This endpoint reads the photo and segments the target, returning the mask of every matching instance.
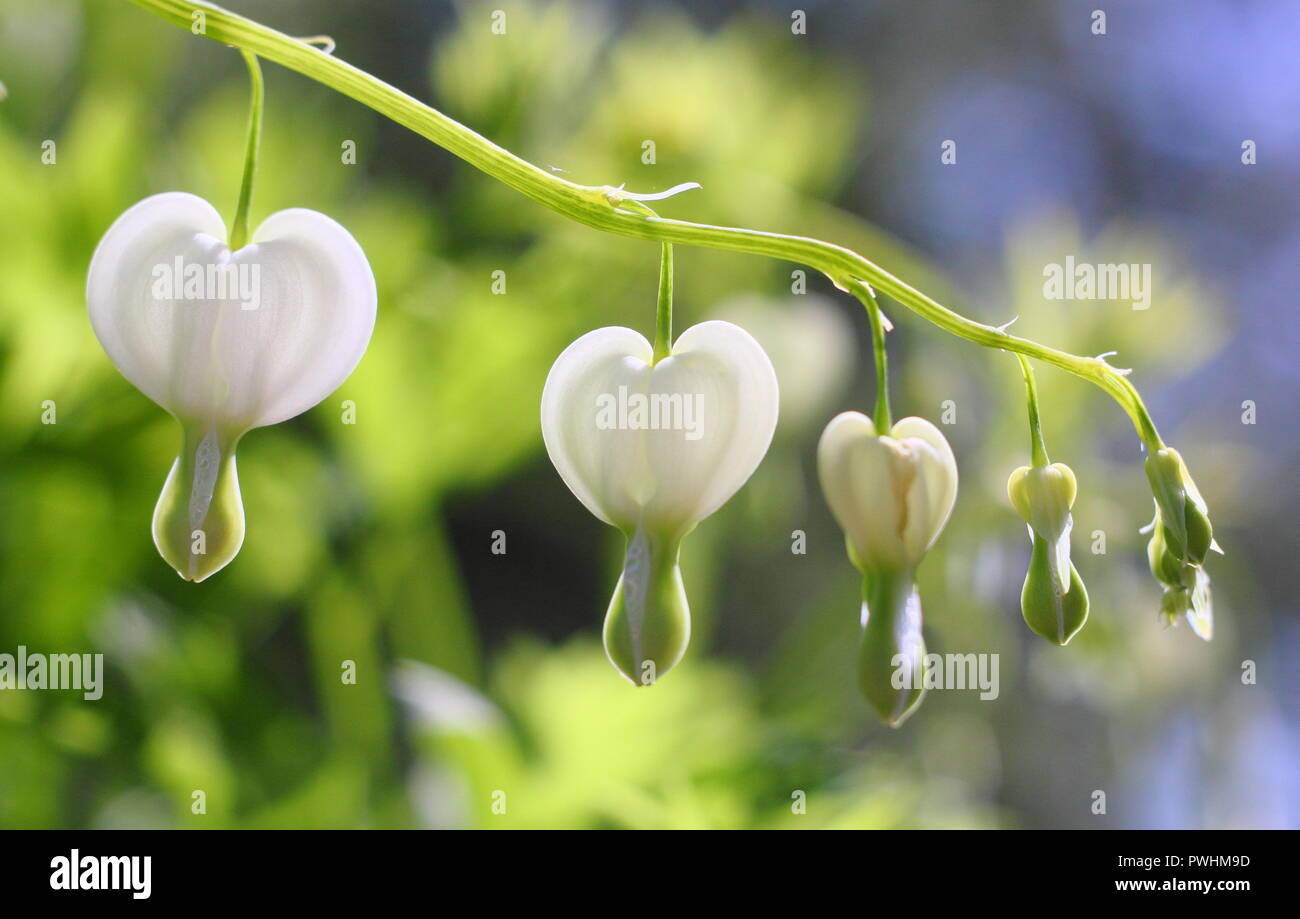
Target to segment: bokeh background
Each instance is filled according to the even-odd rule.
[[[196,192],[230,215],[238,190],[248,87],[239,56],[120,1],[4,0],[0,15],[0,465],[0,651],[103,652],[107,667],[102,701],[67,692],[0,691],[0,827],[1295,827],[1300,825],[1300,633],[1296,613],[1296,306],[1300,277],[1300,5],[1289,2],[805,2],[807,34],[792,35],[790,3],[231,2],[230,6],[292,34],[333,34],[341,56],[444,110],[519,154],[581,182],[655,191],[688,180],[704,186],[663,206],[674,216],[820,236],[853,247],[959,310],[1081,354],[1118,350],[1169,442],[1182,450],[1210,504],[1225,557],[1212,559],[1218,634],[1211,645],[1162,624],[1138,529],[1152,517],[1139,443],[1123,413],[1096,388],[1047,367],[1039,370],[1049,450],[1078,473],[1074,559],[1092,594],[1091,622],[1066,650],[1032,636],[1017,610],[1030,545],[1004,494],[1006,475],[1028,457],[1022,391],[1014,359],[951,338],[891,303],[895,413],[939,418],[947,401],[963,486],[952,521],[920,572],[930,650],[1000,654],[1001,696],[935,691],[900,731],[880,727],[854,689],[859,584],[814,483],[815,437],[835,411],[872,406],[862,308],[815,278],[793,295],[791,264],[700,250],[677,251],[677,328],[714,316],[740,321],[766,344],[782,379],[782,418],[768,458],[747,486],[687,541],[682,565],[698,629],[686,661],[650,690],[625,685],[604,659],[598,633],[623,546],[566,491],[542,450],[537,403],[549,365],[568,342],[600,324],[653,330],[656,246],[599,234],[544,211],[398,126],[300,76],[267,64],[268,109],[254,220],[286,206],[315,207],[346,224],[370,255],[380,290],[380,317],[366,358],[338,393],[294,421],[250,434],[239,453],[249,535],[237,561],[201,586],[181,582],[156,554],[148,531],[153,505],[178,443],[177,424],[115,373],[85,319],[85,270],[100,234],[132,202],[166,189]],[[1152,264],[1153,305],[1043,299],[1042,268],[1065,259]],[[1095,7],[1107,9],[1106,35],[1092,34]],[[342,400],[355,401],[357,424],[341,424]],[[492,33],[492,10],[506,10],[506,35]],[[358,683],[341,683],[342,661],[356,662]],[[957,164],[939,162],[947,139],[957,141]],[[1256,142],[1258,163],[1242,164],[1242,141]],[[793,531],[806,532],[807,554],[791,553]],[[193,790],[205,791],[207,814],[192,814]]]

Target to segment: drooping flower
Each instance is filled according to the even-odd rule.
[[[746,482],[764,456],[772,438],[778,414],[778,383],[771,363],[757,342],[738,325],[710,320],[684,331],[664,358],[655,363],[652,345],[637,331],[620,327],[600,328],[580,337],[560,354],[548,375],[541,401],[541,425],[547,452],[565,484],[596,517],[620,530],[627,540],[625,564],[605,618],[604,636],[607,655],[620,673],[639,686],[655,681],[681,659],[690,637],[690,616],[678,562],[681,540],[702,520],[718,509]]]
[[[945,438],[931,422],[915,416],[899,420],[885,437],[877,434],[872,420],[859,412],[844,412],[832,419],[824,431],[818,446],[818,465],[822,487],[832,513],[845,532],[851,556],[856,566],[870,570],[914,570],[940,533],[951,512],[957,492],[957,471],[954,456]]]
[[[1202,564],[1211,548],[1217,550],[1206,503],[1192,479],[1180,454],[1174,448],[1164,447],[1151,453],[1145,462],[1144,467],[1153,492],[1159,514],[1158,527],[1162,530],[1166,548],[1182,561],[1198,565]]]
[[[864,628],[859,664],[859,686],[884,722],[897,727],[915,708],[924,693],[925,644],[922,636],[921,605],[915,586],[915,570],[940,534],[955,503],[958,481],[955,459],[947,441],[933,424],[916,416],[899,420],[886,435],[879,435],[872,420],[859,412],[845,412],[830,420],[817,447],[819,476],[827,503],[844,532],[849,556],[863,576],[862,621]]]
[[[1007,482],[1008,494],[1012,504],[1028,525],[1032,546],[1031,559],[1021,597],[1022,613],[1026,622],[1034,632],[1060,645],[1066,645],[1087,621],[1089,601],[1085,586],[1070,558],[1071,511],[1077,492],[1077,483],[1072,470],[1062,462],[1048,465],[1023,466],[1015,470]]]
[[[1209,642],[1213,636],[1213,612],[1211,579],[1202,566],[1184,560],[1170,549],[1166,541],[1167,528],[1162,523],[1162,513],[1158,508],[1151,527],[1151,537],[1148,544],[1148,562],[1153,575],[1163,586],[1160,616],[1165,625],[1173,627],[1184,615],[1196,635]]]
[[[180,422],[183,442],[155,508],[152,536],[162,557],[186,580],[202,581],[229,563],[243,543],[245,524],[235,465],[235,449],[246,431],[287,420],[317,405],[350,375],[367,347],[374,326],[377,300],[374,277],[361,247],[341,225],[319,212],[296,208],[273,213],[253,233],[248,244],[232,253],[221,216],[207,201],[190,194],[173,192],[152,196],[131,207],[114,222],[96,248],[88,273],[87,300],[92,328],[110,359],[125,378]]]
[[[1197,635],[1207,641],[1212,640],[1213,628],[1212,594],[1209,576],[1203,566],[1209,551],[1223,552],[1214,538],[1207,506],[1178,451],[1171,447],[1162,447],[1153,451],[1144,464],[1154,497],[1155,511],[1148,548],[1148,560],[1153,574],[1164,587],[1160,616],[1167,625],[1175,624],[1184,614]]]

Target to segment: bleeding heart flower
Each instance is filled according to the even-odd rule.
[[[565,483],[595,516],[622,531],[628,541],[624,569],[606,616],[604,635],[607,654],[617,669],[634,684],[649,684],[680,660],[690,637],[689,613],[677,560],[682,538],[729,499],[749,478],[765,454],[775,431],[779,403],[777,378],[767,355],[747,332],[731,323],[708,320],[681,334],[668,356],[655,363],[651,344],[639,332],[618,326],[599,329],[580,337],[558,357],[548,376],[541,401],[541,427],[549,456]]]
[[[1170,549],[1166,541],[1166,535],[1171,529],[1162,523],[1162,511],[1158,508],[1150,529],[1152,533],[1148,546],[1148,558],[1152,573],[1164,587],[1160,616],[1167,626],[1175,625],[1180,617],[1185,615],[1194,632],[1207,642],[1213,639],[1213,603],[1210,577],[1203,567],[1184,559]]]
[[[864,628],[859,661],[859,684],[864,695],[887,724],[897,727],[916,707],[925,691],[925,656],[920,599],[915,587],[915,569],[944,527],[955,502],[958,480],[955,458],[944,436],[928,421],[915,417],[900,419],[886,435],[879,435],[872,420],[859,412],[844,412],[830,420],[817,447],[819,476],[828,506],[844,531],[849,557],[863,575],[861,620]]]
[[[1212,550],[1222,552],[1213,537],[1213,529],[1208,516],[1208,508],[1178,451],[1169,447],[1164,447],[1151,453],[1143,464],[1152,488],[1167,550],[1185,562],[1200,565],[1204,563],[1207,553]]]
[[[1087,621],[1089,600],[1084,584],[1070,558],[1071,509],[1077,493],[1076,479],[1070,467],[1060,462],[1048,465],[1022,466],[1014,471],[1008,481],[1008,495],[1015,509],[1028,524],[1032,547],[1031,559],[1021,597],[1022,613],[1026,622],[1034,632],[1062,646],[1068,643]]]
[[[913,570],[941,532],[955,503],[957,484],[956,460],[945,438],[934,425],[918,416],[898,420],[888,436],[879,436],[871,419],[859,412],[844,412],[832,419],[824,431],[818,446],[818,466],[822,487],[830,509],[845,532],[852,559],[857,567],[872,570]]]
[[[92,257],[87,284],[88,311],[95,333],[108,356],[125,378],[180,421],[184,438],[155,510],[152,535],[162,556],[186,580],[201,581],[229,563],[243,543],[244,519],[235,466],[235,447],[247,430],[287,420],[317,405],[349,376],[367,347],[374,326],[377,297],[373,275],[361,247],[341,225],[320,213],[304,209],[283,210],[268,217],[239,251],[229,250],[224,223],[212,205],[197,196],[174,192],[152,196],[129,208],[106,232]]]
[[[1202,566],[1209,551],[1224,552],[1214,538],[1207,506],[1178,451],[1168,446],[1151,452],[1144,465],[1153,493],[1156,508],[1148,554],[1152,572],[1164,587],[1161,616],[1167,625],[1175,624],[1180,616],[1185,615],[1196,634],[1208,642],[1213,637],[1213,616],[1210,577]]]

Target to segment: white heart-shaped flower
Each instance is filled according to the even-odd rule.
[[[629,534],[639,526],[663,536],[682,535],[725,503],[749,478],[765,454],[775,431],[779,400],[777,379],[769,358],[751,335],[731,323],[714,320],[699,324],[681,333],[669,356],[654,364],[652,345],[637,331],[620,327],[598,328],[575,341],[559,356],[549,374],[542,395],[541,422],[544,441],[553,464],[571,490],[594,515]]]
[[[690,638],[690,618],[678,560],[681,539],[701,520],[716,511],[745,483],[765,454],[775,431],[779,402],[778,383],[770,360],[752,336],[732,323],[711,320],[688,329],[678,338],[669,355],[655,363],[652,345],[638,332],[620,327],[601,328],[579,338],[558,357],[547,378],[541,404],[541,427],[550,458],[568,487],[595,516],[623,531],[628,541],[623,570],[606,615],[603,640],[610,661],[629,680],[641,686],[652,683],[681,659]]]
[[[343,227],[325,215],[305,209],[288,209],[271,215],[253,232],[249,244],[232,253],[221,216],[207,201],[188,193],[153,195],[125,211],[105,233],[92,258],[87,281],[87,303],[92,326],[107,355],[127,379],[181,422],[185,440],[155,511],[154,536],[161,553],[188,580],[201,580],[230,562],[243,540],[243,516],[234,464],[234,448],[246,430],[290,419],[322,401],[350,375],[367,347],[375,322],[377,296],[373,275],[361,247]]]
[[[251,234],[250,243],[232,254],[221,216],[206,200],[183,192],[154,195],[129,208],[106,232],[91,258],[86,297],[92,326],[106,353],[124,376],[151,399],[181,419],[215,420],[223,428],[245,430],[290,419],[319,403],[350,375],[367,347],[375,323],[377,297],[374,278],[363,251],[346,229],[324,214],[297,207],[272,214]]]
[[[887,436],[878,435],[871,419],[859,412],[844,412],[832,419],[824,431],[818,446],[819,475],[828,506],[844,531],[855,565],[877,571],[913,570],[941,532],[955,503],[958,480],[955,458],[945,438],[932,423],[915,416],[898,420]]]

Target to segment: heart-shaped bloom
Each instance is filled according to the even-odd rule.
[[[92,257],[87,284],[88,316],[102,347],[122,375],[180,422],[184,438],[155,510],[152,535],[161,554],[186,580],[201,581],[229,563],[243,542],[244,519],[235,466],[235,448],[245,431],[289,419],[320,403],[348,377],[364,353],[373,330],[377,298],[373,275],[361,247],[343,227],[325,215],[306,209],[287,209],[267,217],[241,249],[231,252],[221,216],[207,201],[187,193],[164,193],[143,200],[123,213],[106,232]]]
[[[915,416],[898,420],[887,436],[879,436],[871,419],[858,412],[843,412],[832,419],[823,432],[818,449],[818,469],[823,491],[830,509],[844,531],[852,560],[861,570],[913,571],[944,527],[955,502],[958,479],[955,458],[945,438],[931,422]]]
[[[1062,462],[1048,465],[1019,467],[1008,480],[1008,494],[1012,504],[1028,525],[1032,546],[1031,560],[1022,594],[1022,612],[1026,622],[1034,632],[1060,645],[1066,645],[1086,622],[1089,606],[1087,592],[1070,558],[1071,509],[1077,493],[1077,483],[1072,470]]]
[[[729,322],[707,321],[682,332],[667,356],[655,363],[652,344],[636,331],[620,327],[599,328],[579,338],[561,353],[548,375],[541,399],[541,426],[548,455],[565,483],[594,516],[622,531],[628,541],[625,566],[605,620],[605,645],[612,664],[633,683],[649,683],[679,661],[689,638],[689,613],[676,560],[681,540],[697,523],[717,510],[746,482],[764,456],[774,434],[779,400],[777,379],[769,359],[751,335]]]
[[[933,424],[916,416],[899,420],[886,435],[879,435],[872,420],[859,412],[842,412],[824,430],[818,448],[819,477],[829,507],[845,533],[849,557],[862,574],[862,638],[859,657],[859,689],[886,724],[897,727],[916,709],[924,693],[926,652],[923,636],[920,598],[915,586],[915,569],[943,529],[955,502],[958,480],[955,458],[946,440]]]

